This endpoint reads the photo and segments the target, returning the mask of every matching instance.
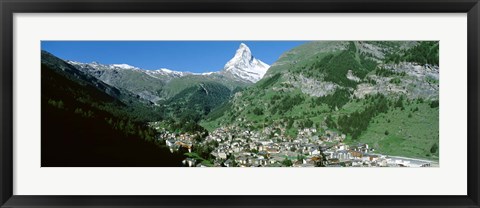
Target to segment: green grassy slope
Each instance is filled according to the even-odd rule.
[[[286,127],[290,136],[295,137],[296,130],[306,127],[314,127],[320,129],[334,129],[347,134],[347,143],[367,143],[376,148],[377,152],[386,154],[419,158],[438,159],[438,107],[430,107],[431,101],[439,98],[431,95],[421,103],[412,98],[399,100],[401,93],[387,93],[378,101],[373,102],[365,98],[356,98],[353,94],[359,84],[366,83],[376,85],[375,81],[370,80],[368,76],[379,76],[391,79],[393,84],[398,78],[408,83],[417,78],[401,73],[385,73],[380,65],[392,62],[383,57],[399,52],[403,56],[407,54],[415,54],[419,47],[425,45],[412,42],[327,42],[308,43],[286,52],[269,70],[264,78],[252,86],[235,95],[233,99],[204,120],[200,124],[208,130],[212,130],[221,126],[232,124],[255,130],[261,129],[265,126],[274,125]],[[320,97],[307,93],[313,91],[317,87],[324,87],[323,82],[330,82],[337,87],[326,95]],[[425,55],[430,60],[438,56],[434,47],[439,45],[432,42],[427,53],[434,53]],[[360,80],[354,81],[346,77],[348,70]],[[303,89],[302,83],[312,83],[312,89]],[[416,86],[412,84],[405,88],[407,94]],[[377,105],[385,105],[383,110],[377,109]],[[397,106],[400,101],[403,108]],[[368,50],[372,46],[377,49]],[[343,119],[343,123],[339,123],[339,119]]]
[[[404,110],[396,108],[389,111],[387,113],[376,116],[370,123],[367,130],[356,140],[350,142],[357,142],[370,144],[380,153],[399,156],[404,156],[416,158],[424,158],[438,160],[439,153],[437,148],[439,144],[439,107],[433,108],[426,102],[422,103],[413,102],[406,105]]]

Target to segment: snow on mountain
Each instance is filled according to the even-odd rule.
[[[267,64],[255,58],[252,54],[249,48],[245,43],[241,43],[234,56],[231,60],[226,63],[222,72],[222,73],[227,74],[233,75],[234,77],[249,81],[254,83],[260,80],[266,73],[270,66]]]
[[[97,62],[85,63],[83,63],[75,61],[66,61],[70,64],[78,67],[83,68],[87,67],[94,70],[107,70],[111,69],[122,70],[136,70],[143,73],[156,78],[159,78],[159,76],[180,77],[188,75],[210,75],[219,72],[211,72],[197,73],[177,71],[165,68],[161,68],[156,70],[144,70],[140,68],[126,64],[101,64]]]
[[[188,75],[205,75],[205,76],[217,73],[219,72],[208,72],[200,73],[186,72],[176,71],[164,68],[160,68],[162,69],[154,70],[146,70],[146,73],[150,75],[165,75],[169,76],[180,77]]]
[[[163,75],[176,77],[180,77],[186,75],[186,73],[184,72],[176,71],[164,68],[160,68],[162,69],[154,70],[145,70],[145,74],[146,73],[149,75]]]
[[[139,70],[140,68],[126,64],[103,64],[96,62],[87,63],[83,63],[75,61],[68,61],[66,62],[70,64],[79,67],[91,67],[97,69],[105,70],[112,69],[123,70],[121,69],[130,70]]]
[[[203,72],[205,73],[200,73],[200,75],[209,75],[214,74],[219,72]]]
[[[139,69],[139,68],[126,64],[113,64],[109,65],[110,68],[114,68],[125,69]]]
[[[126,64],[101,64],[96,62],[88,63],[82,63],[74,61],[66,61],[69,63],[91,73],[95,73],[97,71],[124,70],[134,70],[148,75],[155,78],[171,78],[180,77],[188,75],[208,76],[216,74],[222,74],[240,81],[254,83],[261,79],[266,73],[270,66],[254,57],[246,44],[241,43],[234,56],[231,60],[226,63],[223,70],[215,72],[209,72],[197,73],[177,71],[164,68],[161,68],[157,70],[143,70],[137,67]]]

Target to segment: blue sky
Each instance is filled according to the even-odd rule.
[[[255,57],[270,65],[274,63],[283,52],[305,43],[305,41],[41,41],[41,48],[63,59],[89,63],[95,61],[104,64],[127,64],[145,69],[153,69],[166,68],[179,71],[201,72],[216,71],[222,69],[225,63],[233,57],[241,42],[247,44]]]

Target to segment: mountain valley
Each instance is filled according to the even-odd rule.
[[[44,111],[57,117],[44,122],[58,124],[62,111],[78,117],[78,122],[86,126],[89,119],[97,119],[105,129],[121,132],[119,137],[137,138],[160,147],[162,158],[169,154],[178,162],[174,165],[165,163],[158,166],[177,166],[181,160],[184,166],[293,166],[297,167],[318,166],[364,166],[429,166],[439,162],[439,42],[433,41],[312,41],[284,52],[271,66],[254,57],[249,47],[242,42],[231,60],[221,70],[201,73],[182,72],[169,69],[147,70],[124,64],[83,63],[64,60],[42,50],[42,120],[47,116]],[[400,164],[392,162],[389,158],[407,158]],[[108,137],[107,133],[99,133],[100,137]]]

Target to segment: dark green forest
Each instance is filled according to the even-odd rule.
[[[343,132],[352,136],[353,139],[357,139],[367,128],[372,118],[373,118],[379,114],[387,112],[389,108],[389,102],[385,96],[380,94],[372,96],[368,96],[366,99],[367,105],[364,110],[360,111],[356,111],[350,114],[339,117],[338,122],[338,128]],[[396,103],[400,103],[399,105],[403,106],[403,97],[400,97]]]
[[[411,48],[404,50],[400,52],[391,53],[387,54],[386,58],[386,62],[391,62],[398,63],[404,61],[411,62],[415,62],[420,64],[424,64],[439,65],[439,41],[420,41],[419,44]]]
[[[350,69],[354,75],[361,79],[365,78],[368,73],[376,69],[377,64],[374,60],[369,59],[363,54],[358,53],[355,44],[349,41],[347,49],[342,51],[337,54],[329,54],[324,57],[319,57],[317,56],[314,60],[314,62],[305,66],[301,67],[302,70],[296,72],[304,73],[311,77],[315,77],[320,79],[324,78],[325,81],[329,81],[340,85],[344,87],[355,88],[358,83],[354,81],[349,79],[345,76]]]
[[[223,85],[216,83],[207,82],[205,83],[201,83],[198,85],[191,87],[185,89],[163,103],[164,110],[169,113],[167,117],[172,118],[176,118],[176,120],[191,121],[196,123],[201,119],[203,119],[211,112],[216,108],[228,100],[233,93],[228,88]]]
[[[164,144],[155,143],[156,132],[145,124],[145,119],[147,112],[139,113],[141,108],[131,107],[100,91],[93,86],[87,84],[83,85],[71,80],[45,65],[42,65],[41,73],[42,81],[41,105],[42,119],[42,166],[46,167],[95,166],[107,167],[116,166],[181,166],[181,161],[184,157],[180,154],[171,154]]]

